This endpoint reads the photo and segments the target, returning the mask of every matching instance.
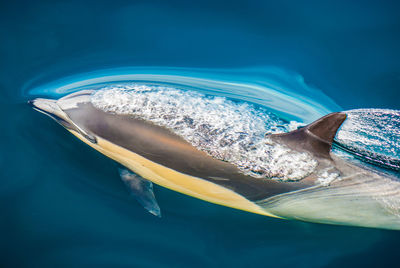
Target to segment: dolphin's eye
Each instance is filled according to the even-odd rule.
[[[97,140],[95,136],[89,134],[83,133],[81,133],[84,137],[92,143],[95,144],[97,144]]]

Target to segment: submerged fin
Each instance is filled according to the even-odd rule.
[[[161,217],[161,213],[160,208],[155,198],[153,190],[153,186],[152,182],[147,180],[136,174],[126,169],[119,169],[120,176],[123,181],[129,189],[131,193],[137,200],[147,211],[156,216]]]
[[[288,133],[279,134],[275,134],[271,135],[272,139],[283,143],[292,149],[299,151],[307,151],[317,156],[326,158],[330,158],[329,153],[331,149],[332,143],[337,131],[347,117],[345,113],[339,112],[335,112],[327,115],[304,127],[293,131]]]

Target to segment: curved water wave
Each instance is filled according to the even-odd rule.
[[[24,89],[23,95],[40,95],[57,97],[83,89],[93,89],[100,88],[107,84],[129,83],[133,82],[157,84],[163,86],[175,87],[183,89],[189,89],[203,93],[249,102],[266,107],[287,121],[293,120],[308,123],[330,112],[342,110],[337,104],[319,90],[307,85],[304,81],[303,77],[298,74],[285,70],[273,67],[265,67],[234,69],[199,69],[177,68],[136,68],[118,68],[103,70],[67,77],[51,83],[46,83],[39,87]]]

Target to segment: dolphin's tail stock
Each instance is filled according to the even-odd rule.
[[[349,166],[345,168],[352,169],[352,175],[343,175],[328,186],[323,185],[279,195],[258,202],[259,205],[269,212],[287,219],[295,219],[320,223],[360,226],[400,230],[400,183],[394,179],[387,177],[377,175],[367,174],[360,169],[355,171],[354,168]]]
[[[271,213],[289,219],[296,219],[322,223],[338,224],[393,229],[400,229],[400,182],[396,178],[377,170],[353,164],[330,153],[332,143],[337,131],[346,118],[346,113],[332,113],[303,128],[284,134],[272,135],[273,139],[285,144],[293,150],[311,152],[318,160],[318,165],[316,173],[317,180],[324,181],[319,177],[332,178],[326,183],[321,183],[311,187],[274,196],[257,202],[262,207]]]

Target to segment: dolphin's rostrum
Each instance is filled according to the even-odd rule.
[[[332,113],[304,127],[285,134],[272,134],[267,137],[270,143],[282,146],[295,154],[304,154],[310,156],[314,161],[306,173],[297,179],[290,177],[258,177],[247,173],[233,163],[219,159],[199,149],[169,128],[137,116],[112,112],[100,109],[92,104],[91,97],[94,91],[84,90],[66,96],[58,100],[38,99],[31,101],[31,105],[37,110],[50,116],[62,125],[73,134],[93,148],[118,162],[137,175],[133,175],[127,171],[121,171],[123,179],[147,210],[156,215],[161,215],[153,194],[151,182],[185,194],[211,202],[259,214],[282,218],[324,223],[395,229],[400,229],[400,183],[394,177],[346,161],[330,153],[332,142],[338,129],[347,117],[345,113]]]

